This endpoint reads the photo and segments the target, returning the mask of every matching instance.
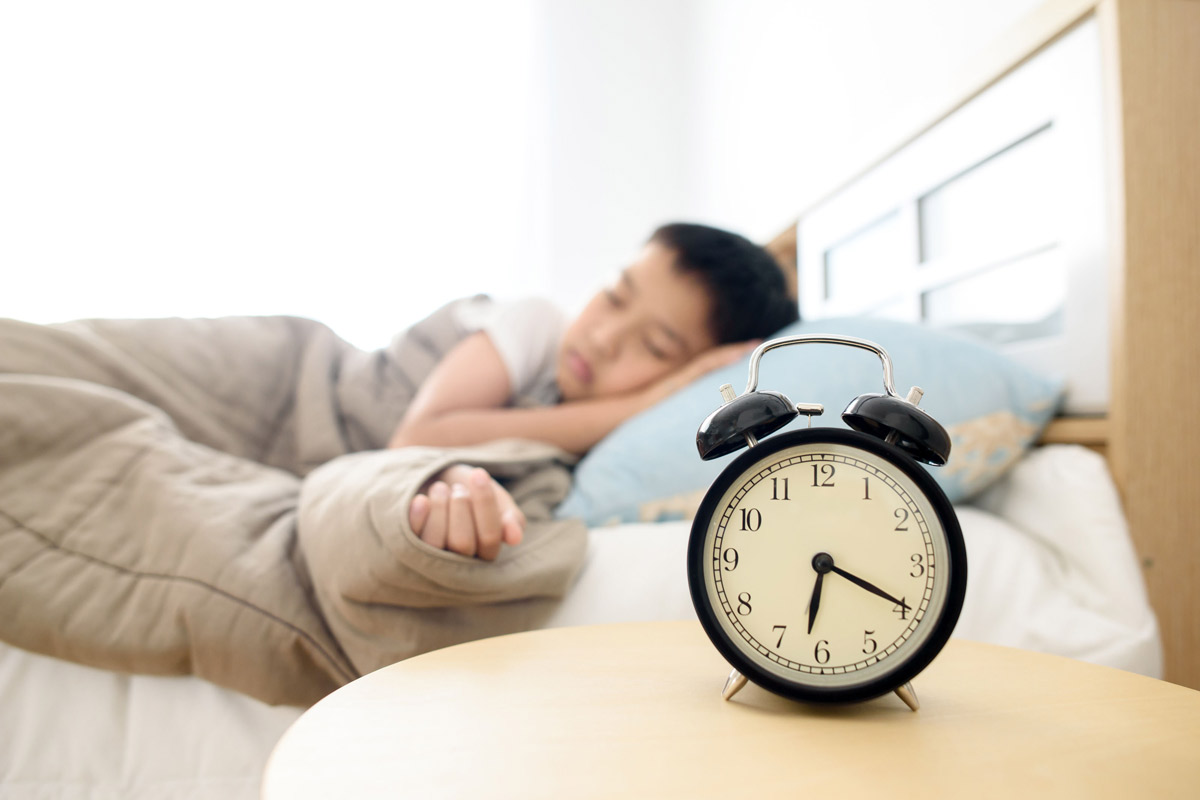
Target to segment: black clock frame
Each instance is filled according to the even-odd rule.
[[[823,427],[783,432],[764,440],[740,455],[723,470],[704,496],[692,524],[687,553],[687,574],[692,601],[703,628],[715,647],[729,663],[752,682],[779,695],[811,703],[851,703],[869,700],[895,690],[924,670],[947,643],[956,625],[965,596],[967,576],[966,550],[959,522],[950,502],[941,488],[922,466],[902,451],[876,437],[856,431]],[[895,668],[859,684],[825,687],[798,685],[764,670],[741,651],[726,634],[708,598],[704,571],[711,557],[704,544],[712,517],[725,492],[757,462],[789,447],[814,443],[847,445],[873,454],[890,462],[911,479],[930,501],[946,535],[949,552],[949,581],[946,599],[936,620],[921,623],[934,625],[924,642]]]

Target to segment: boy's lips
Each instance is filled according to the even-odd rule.
[[[593,375],[593,371],[589,362],[577,352],[573,350],[569,350],[566,355],[566,365],[570,374],[583,384],[587,384],[591,382]]]

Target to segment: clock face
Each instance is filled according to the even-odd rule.
[[[862,700],[896,688],[921,670],[943,646],[957,619],[965,588],[965,554],[957,521],[945,496],[919,465],[877,439],[853,431],[821,429],[786,433],[772,437],[735,460],[712,487],[697,516],[689,546],[689,583],[702,624],[727,659],[750,679],[780,693],[811,700]]]

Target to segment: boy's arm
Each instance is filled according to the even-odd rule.
[[[731,362],[746,352],[746,344],[730,345],[710,350],[651,386],[629,394],[560,404],[555,406],[527,408],[504,407],[512,390],[508,373],[494,345],[485,333],[475,333],[454,348],[424,383],[392,437],[389,447],[414,445],[463,446],[504,438],[522,438],[548,442],[570,453],[583,454],[629,417],[646,409],[708,371]]]
[[[421,387],[388,444],[392,448],[413,445],[442,446],[465,446],[505,438],[523,438],[549,442],[571,453],[583,453],[642,406],[634,396],[624,396],[545,407],[521,408],[506,407],[512,390],[509,375],[499,353],[486,333],[476,332],[452,349]]]

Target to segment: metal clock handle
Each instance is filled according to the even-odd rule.
[[[832,334],[819,334],[782,337],[764,342],[755,349],[750,357],[748,382],[745,393],[756,391],[758,382],[758,364],[763,355],[773,349],[796,344],[834,344],[854,347],[875,353],[882,361],[884,387],[889,396],[900,397],[895,388],[893,376],[893,367],[890,357],[884,349],[871,341],[855,337]]]

